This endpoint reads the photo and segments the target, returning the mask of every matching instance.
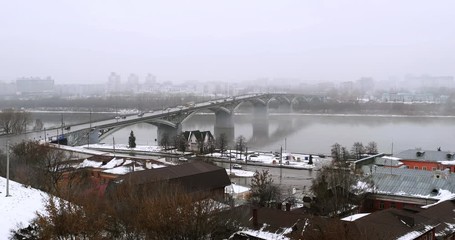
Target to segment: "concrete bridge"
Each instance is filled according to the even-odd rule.
[[[139,123],[149,123],[157,126],[158,132],[158,145],[165,137],[172,141],[172,139],[181,132],[182,123],[198,112],[210,110],[215,113],[215,137],[218,138],[221,134],[225,135],[227,142],[234,141],[234,128],[233,115],[237,108],[243,104],[248,102],[252,104],[253,108],[253,135],[257,138],[268,138],[268,114],[269,104],[276,101],[279,107],[279,112],[292,112],[294,104],[301,102],[318,101],[325,101],[325,97],[294,94],[274,93],[272,94],[254,94],[231,97],[204,102],[183,106],[178,106],[145,113],[140,115],[134,114],[121,117],[123,118],[112,119],[69,126],[64,128],[47,130],[43,135],[48,139],[56,140],[58,136],[66,138],[69,145],[80,145],[96,143],[105,138],[116,131],[125,127]]]

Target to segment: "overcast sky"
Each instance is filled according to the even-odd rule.
[[[5,0],[0,2],[0,80],[10,81],[20,77],[38,76],[42,77],[51,76],[59,83],[105,83],[110,72],[118,72],[124,81],[129,73],[137,73],[143,79],[147,73],[155,74],[159,80],[170,80],[174,81],[195,80],[241,81],[265,77],[278,77],[297,78],[303,81],[340,81],[355,80],[363,76],[371,76],[379,80],[385,79],[389,76],[402,76],[406,74],[455,75],[455,1],[401,0],[348,0],[326,1],[322,0],[270,1],[262,0],[152,1],[78,0],[74,1],[20,0]]]

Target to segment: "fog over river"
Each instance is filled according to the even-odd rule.
[[[377,142],[380,151],[388,153],[392,152],[392,144],[394,153],[411,148],[434,149],[440,147],[444,150],[450,150],[455,151],[455,117],[435,117],[399,116],[330,115],[282,114],[269,114],[269,126],[268,139],[258,139],[253,136],[252,116],[247,114],[239,114],[234,117],[236,137],[243,135],[247,140],[249,149],[268,151],[278,151],[281,146],[288,151],[292,152],[313,153],[320,153],[329,154],[331,145],[336,142],[350,149],[354,142],[359,141],[365,145],[371,141]],[[136,142],[140,145],[156,145],[155,140],[157,136],[157,127],[146,123],[142,123],[121,129],[105,139],[105,143],[112,143],[112,136],[117,144],[127,144],[130,131],[133,130],[136,136]],[[32,119],[39,118],[44,122],[46,127],[57,126],[61,123],[62,116],[66,125],[89,121],[89,113],[32,113]],[[211,114],[198,114],[185,121],[182,126],[182,130],[205,130],[214,131],[215,116]],[[114,113],[92,113],[92,120],[113,117]]]

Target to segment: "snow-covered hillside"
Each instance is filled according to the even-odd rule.
[[[9,181],[9,192],[10,196],[6,198],[6,179],[1,177],[0,178],[0,240],[9,239],[11,229],[17,229],[18,226],[23,227],[27,226],[29,221],[33,219],[37,211],[42,212],[44,211],[44,202],[47,198],[47,193],[32,188],[28,188],[14,181]]]

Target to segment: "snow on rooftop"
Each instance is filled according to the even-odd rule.
[[[94,161],[86,159],[81,163],[79,164],[78,168],[82,168],[91,167],[96,168],[100,167],[102,163],[97,161]]]
[[[362,213],[358,214],[353,214],[353,215],[340,219],[343,221],[354,221],[361,218],[366,216],[370,214],[371,213]]]
[[[247,192],[251,189],[250,188],[235,184],[235,183],[232,184],[224,188],[226,193],[230,193],[237,194]]]
[[[100,168],[109,169],[111,169],[119,166],[126,165],[132,163],[132,161],[130,160],[125,160],[122,158],[116,159],[118,158],[114,158],[104,165],[100,166]]]
[[[401,158],[389,156],[383,156],[380,158],[392,160],[398,160],[396,161],[401,160]]]
[[[236,232],[239,234],[244,234],[255,237],[260,239],[275,240],[289,240],[289,238],[281,234],[273,233],[261,230],[256,230],[247,229]]]
[[[431,204],[423,206],[421,207],[424,208],[428,208],[438,204],[444,201],[450,200],[455,198],[455,194],[447,190],[439,189],[437,197],[439,198],[438,202]]]
[[[417,238],[428,231],[435,227],[436,226],[426,225],[422,230],[416,231],[418,230],[410,232],[396,239],[399,240],[412,240]]]
[[[255,172],[243,170],[238,169],[234,169],[230,170],[231,169],[226,169],[227,174],[234,175],[240,177],[253,177],[255,173]]]
[[[455,165],[455,161],[451,160],[453,161],[439,161],[439,163],[441,163],[443,165]]]
[[[9,194],[12,196],[6,197],[6,179],[1,177],[0,178],[0,211],[1,215],[0,220],[0,240],[9,239],[10,231],[12,229],[16,229],[19,227],[26,227],[31,220],[35,217],[36,212],[44,213],[44,204],[48,194],[36,189],[26,187],[19,183],[9,180]]]

